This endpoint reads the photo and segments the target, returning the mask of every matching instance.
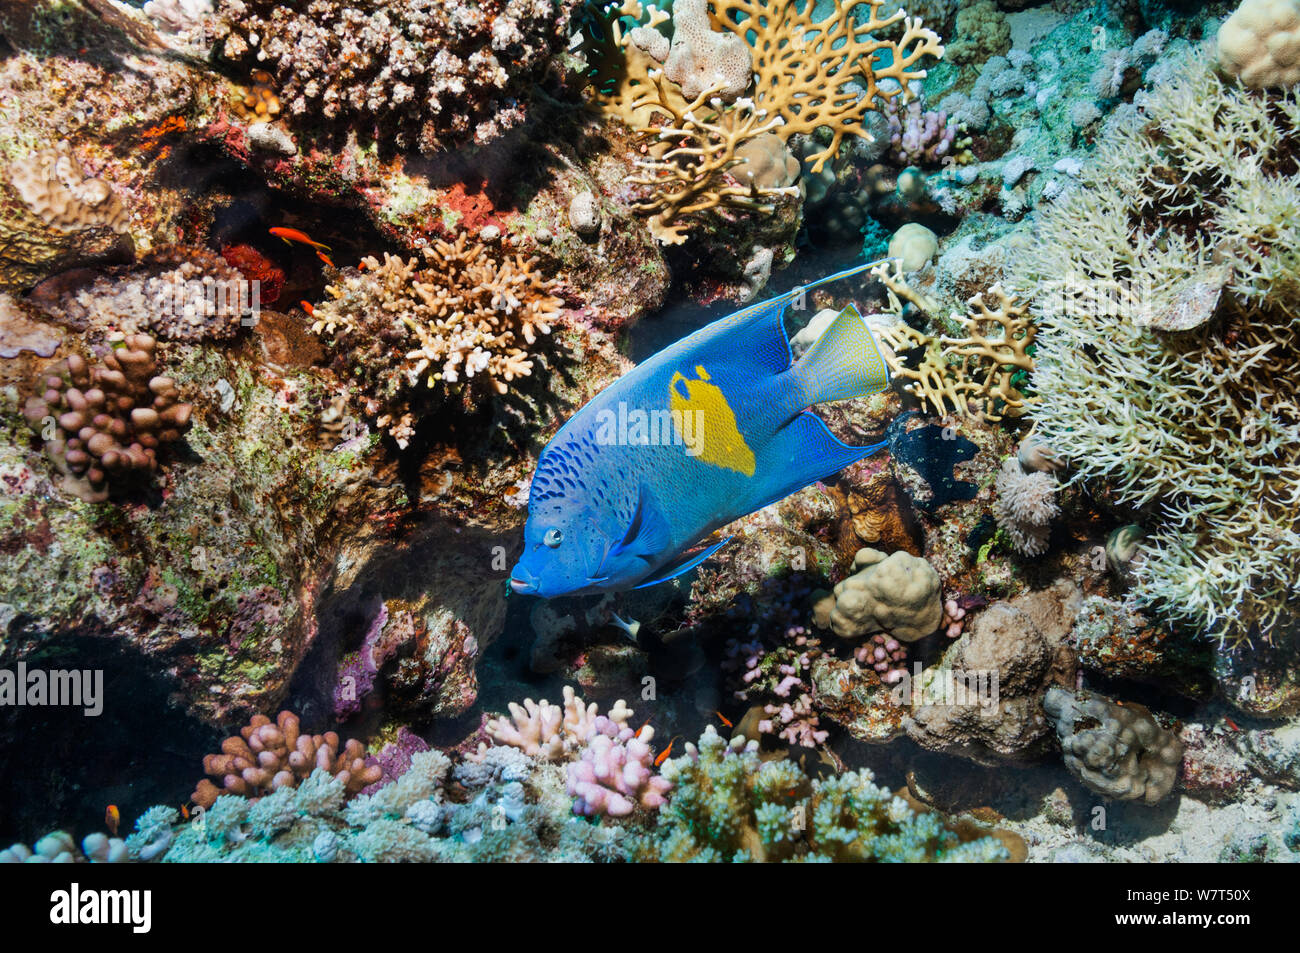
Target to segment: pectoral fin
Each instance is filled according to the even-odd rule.
[[[645,588],[666,581],[684,573],[695,567],[710,557],[735,537],[728,537],[700,552],[689,552],[659,570],[654,579],[646,581],[634,587],[634,589]]]
[[[671,547],[671,531],[668,523],[652,492],[642,484],[639,492],[636,508],[622,539],[611,548],[606,556],[606,561],[623,558],[640,558],[653,562]]]

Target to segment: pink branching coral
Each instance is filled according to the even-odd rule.
[[[649,745],[654,735],[654,729],[646,725],[637,732],[623,724],[598,715],[579,759],[567,766],[567,792],[574,797],[573,812],[584,816],[605,815],[620,817],[631,814],[638,806],[654,810],[666,803],[666,795],[672,786],[668,780],[655,774],[653,749]]]
[[[819,719],[813,709],[809,673],[813,660],[821,651],[819,641],[802,626],[789,626],[785,632],[786,643],[769,650],[758,640],[742,643],[735,639],[727,641],[724,668],[740,672],[740,679],[745,687],[734,692],[737,699],[746,700],[753,694],[775,695],[779,701],[764,706],[764,712],[771,717],[758,721],[758,731],[767,734],[775,734],[793,744],[814,747],[825,740],[829,733],[819,728]]]
[[[180,401],[177,388],[170,378],[156,374],[155,340],[146,334],[119,336],[112,349],[97,366],[75,354],[51,368],[39,384],[39,392],[27,400],[23,415],[44,440],[46,453],[65,476],[63,488],[86,501],[97,502],[107,499],[110,477],[156,470],[159,447],[179,439],[190,424],[191,405]]]
[[[340,749],[340,738],[333,732],[317,735],[301,734],[298,716],[283,710],[274,722],[264,715],[255,715],[237,736],[227,737],[222,744],[222,753],[204,757],[204,773],[220,780],[221,788],[207,779],[200,780],[191,798],[194,803],[209,809],[218,797],[225,794],[256,798],[284,787],[295,787],[319,767],[343,784],[350,797],[383,777],[383,769],[378,765],[366,766],[366,748],[361,742],[351,739]]]
[[[957,128],[948,124],[946,111],[926,111],[919,99],[900,107],[899,98],[886,101],[885,110],[890,130],[890,156],[899,164],[909,166],[936,165],[951,151]]]
[[[900,680],[906,671],[907,653],[905,645],[882,631],[871,636],[854,650],[855,659],[861,664],[871,666],[884,684],[893,684]]]

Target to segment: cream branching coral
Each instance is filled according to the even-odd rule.
[[[537,702],[527,698],[522,706],[511,702],[509,706],[510,716],[491,719],[486,724],[487,734],[499,743],[520,749],[527,755],[544,760],[556,760],[582,746],[597,727],[598,707],[595,703],[585,705],[570,686],[564,686],[562,706],[553,706],[545,700]],[[623,728],[633,713],[620,698],[603,718]]]
[[[831,131],[826,144],[805,158],[815,173],[837,153],[846,135],[871,139],[865,118],[927,73],[919,64],[925,56],[941,57],[944,49],[937,35],[900,10],[887,16],[880,14],[886,0],[840,0],[819,20],[814,0],[715,0],[707,10],[705,0],[685,0],[674,5],[672,43],[658,29],[670,16],[631,0],[608,10],[599,35],[587,45],[596,68],[592,87],[594,103],[644,136],[649,154],[635,183],[652,188],[642,210],[654,215],[664,241],[682,241],[678,217],[721,206],[763,211],[789,187],[766,188],[753,181],[736,180],[736,149],[757,136],[775,134],[784,141],[825,128]],[[889,78],[900,85],[882,88],[879,81]],[[624,17],[640,24],[625,32]]]
[[[885,355],[893,375],[907,382],[902,386],[935,414],[957,413],[982,415],[989,422],[1022,415],[1033,401],[1020,390],[1017,379],[1033,369],[1034,359],[1030,352],[1036,333],[1027,305],[997,285],[969,299],[967,315],[951,314],[951,320],[966,329],[965,337],[927,335],[901,322],[879,327],[879,332],[891,351]],[[932,301],[905,285],[897,259],[880,264],[871,272],[886,285],[894,312],[901,313],[900,295],[928,311],[936,307]],[[904,361],[898,354],[923,348],[918,362]]]
[[[1300,406],[1294,378],[1300,352],[1300,189],[1300,99],[1295,92],[1254,93],[1218,76],[1206,51],[1197,51],[1176,65],[1168,80],[1145,96],[1143,114],[1111,128],[1075,189],[1050,208],[1039,223],[1039,240],[1019,262],[1016,283],[1032,294],[1038,333],[1032,414],[1039,438],[1075,463],[1074,479],[1108,484],[1120,503],[1148,509],[1154,529],[1134,570],[1136,598],[1207,633],[1234,643],[1294,630],[1300,599],[1295,585],[1300,559]],[[1197,322],[1184,320],[1188,286],[1205,283],[1211,274],[1220,288]]]
[[[463,233],[455,243],[437,241],[423,249],[423,261],[386,254],[382,262],[370,256],[325,289],[328,299],[314,309],[313,331],[326,337],[344,373],[364,388],[367,412],[404,447],[412,436],[415,418],[410,406],[419,386],[457,394],[470,403],[485,394],[506,394],[512,381],[531,374],[536,354],[564,302],[551,293],[555,285],[536,271],[537,259],[489,253],[481,243],[471,244]]]

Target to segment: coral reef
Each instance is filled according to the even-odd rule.
[[[373,0],[357,3],[298,0],[292,5],[255,0],[222,0],[218,8],[218,50],[228,63],[269,71],[289,114],[296,122],[341,127],[392,147],[435,153],[464,142],[487,143],[524,121],[527,94],[567,39],[572,3],[546,0],[509,0],[487,4],[420,2],[402,3]]]
[[[438,241],[422,249],[423,261],[386,255],[383,262],[367,256],[359,270],[349,269],[325,289],[329,299],[314,309],[312,330],[326,338],[344,376],[360,381],[364,410],[404,448],[414,434],[415,414],[410,405],[423,388],[462,394],[467,404],[491,394],[505,394],[514,380],[530,374],[563,302],[551,293],[554,286],[534,270],[538,259],[494,254],[462,233],[454,244]]]
[[[31,426],[41,435],[47,455],[64,475],[63,489],[90,503],[108,498],[110,479],[123,480],[128,474],[154,471],[158,465],[158,452],[163,445],[179,440],[189,425],[192,405],[181,402],[173,379],[157,374],[156,341],[144,334],[118,335],[110,339],[112,349],[95,365],[75,354],[51,368],[38,385],[38,393],[28,399],[22,412]]]
[[[819,628],[829,629],[842,639],[858,639],[879,632],[885,632],[902,641],[913,642],[937,631],[943,616],[940,579],[934,569],[924,560],[901,551],[889,555],[867,547],[858,551],[853,560],[851,576],[836,585],[832,593],[815,596],[814,619]]]
[[[1091,789],[1106,796],[1122,800],[1138,800],[1148,805],[1155,805],[1169,795],[1175,785],[1184,747],[1175,734],[1161,726],[1147,709],[1134,703],[1120,703],[1092,693],[1074,693],[1054,685],[1044,696],[1044,709],[1053,720],[1066,762],[1072,773]]]
[[[98,178],[86,177],[72,153],[69,145],[65,140],[53,148],[40,150],[10,164],[8,174],[10,183],[30,210],[48,224],[63,230],[73,230],[103,226],[119,233],[126,232],[127,210],[108,182]]]
[[[603,815],[622,817],[632,813],[636,808],[655,809],[664,805],[672,784],[666,779],[654,773],[654,754],[650,744],[654,736],[653,728],[646,726],[635,732],[624,724],[599,715],[595,720],[578,760],[567,765],[567,791],[574,799],[573,813],[586,816]]]
[[[365,765],[365,746],[353,738],[341,747],[338,735],[331,731],[319,736],[301,733],[298,716],[283,710],[273,722],[264,715],[255,715],[238,735],[226,738],[221,745],[222,753],[204,756],[204,772],[220,781],[221,787],[206,779],[200,780],[191,798],[199,806],[211,807],[223,793],[256,798],[281,789],[298,786],[317,769],[327,772],[351,795],[380,780],[383,774],[379,767]]]
[[[670,805],[661,810],[655,838],[642,840],[637,850],[638,859],[670,862],[751,860],[758,861],[915,862],[929,860],[947,862],[1006,860],[1006,851],[996,839],[985,837],[964,842],[937,814],[915,812],[907,802],[875,784],[871,771],[850,772],[827,780],[811,781],[790,761],[761,762],[754,743],[738,737],[727,743],[709,726],[696,744],[688,744],[686,754],[665,764],[663,774],[675,785]]]
[[[1229,643],[1272,637],[1295,617],[1294,568],[1300,552],[1294,521],[1295,489],[1300,483],[1295,407],[1289,387],[1274,386],[1290,372],[1299,340],[1293,320],[1300,290],[1294,249],[1299,228],[1297,185],[1291,173],[1299,107],[1294,94],[1261,94],[1232,86],[1216,75],[1204,50],[1182,56],[1142,101],[1142,112],[1112,126],[1077,188],[1053,204],[1039,223],[1041,239],[1021,261],[1021,285],[1033,289],[1037,325],[1033,410],[1038,436],[1076,462],[1075,480],[1108,485],[1122,504],[1150,509],[1155,525],[1135,574],[1138,599]]]

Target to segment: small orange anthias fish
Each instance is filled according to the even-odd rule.
[[[107,806],[105,814],[105,824],[112,836],[116,836],[120,825],[120,812],[118,808],[114,803]]]
[[[274,227],[269,229],[269,233],[288,243],[299,243],[308,245],[320,251],[331,251],[330,247],[314,240],[305,233],[297,229],[282,227]]]
[[[719,711],[715,711],[715,714],[727,728],[734,728],[733,723],[729,720]]]
[[[330,268],[334,268],[335,266],[330,257],[323,252],[318,250],[316,253],[319,260],[320,260]]]
[[[308,316],[314,316],[314,308],[312,304],[305,300],[300,301],[300,305]]]
[[[679,736],[674,736],[670,741],[667,747],[655,757],[654,766],[659,767],[670,756],[673,746],[673,745]]]
[[[184,821],[189,821],[190,817],[190,811],[187,804],[183,804],[179,807]]]

